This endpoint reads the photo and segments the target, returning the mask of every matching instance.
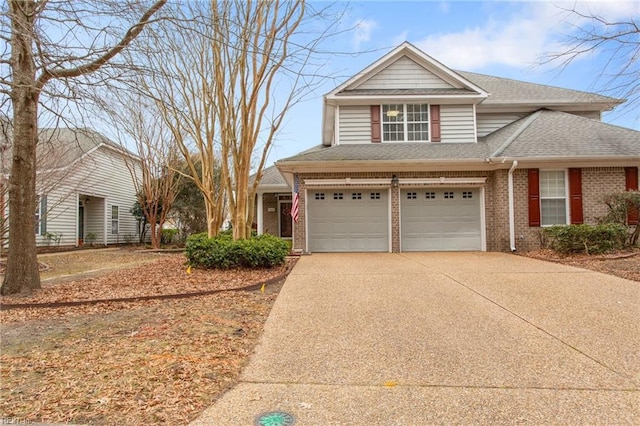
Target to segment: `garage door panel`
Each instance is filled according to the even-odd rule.
[[[389,247],[388,194],[388,190],[376,189],[331,189],[323,190],[309,191],[309,216],[308,226],[309,232],[309,251],[314,252],[384,251],[388,251]]]
[[[401,245],[402,251],[443,251],[478,250],[482,249],[479,189],[463,188],[465,189],[449,189],[427,190],[410,189],[401,191]]]

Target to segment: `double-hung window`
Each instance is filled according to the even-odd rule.
[[[425,142],[429,141],[429,104],[388,104],[382,106],[382,133],[383,141],[388,142]]]
[[[540,194],[541,226],[560,225],[567,224],[567,196],[566,175],[564,170],[540,170]]]

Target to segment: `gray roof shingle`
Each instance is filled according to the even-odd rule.
[[[623,157],[640,156],[640,132],[567,113],[556,111],[542,110],[515,138],[498,156],[503,157],[571,157],[575,158],[584,157]],[[487,143],[492,144],[491,139],[502,136],[510,131],[517,131],[524,118],[502,129],[503,135],[489,135],[484,139]]]
[[[436,160],[455,159],[485,159],[488,155],[487,143],[422,143],[416,142],[406,143],[353,144],[324,147],[314,151],[302,153],[279,161],[279,162],[302,161],[317,162],[366,161]]]
[[[263,169],[262,178],[259,185],[273,186],[277,186],[279,185],[283,186],[287,186],[287,183],[278,170],[274,165]],[[255,178],[255,173],[250,178],[250,182],[253,182]]]
[[[491,95],[481,103],[484,105],[499,104],[543,104],[548,105],[570,103],[608,103],[617,104],[622,102],[621,100],[593,93],[527,82],[505,78],[463,71],[455,71],[460,75],[472,82],[486,91]]]

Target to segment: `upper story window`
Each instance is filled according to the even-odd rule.
[[[565,170],[540,170],[540,199],[541,221],[541,226],[560,225],[567,224],[567,190],[565,174]]]
[[[389,104],[387,105],[382,105],[382,137],[384,142],[424,142],[429,141],[429,104]]]

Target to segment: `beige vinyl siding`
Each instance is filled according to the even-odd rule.
[[[90,203],[85,203],[84,206],[84,233],[85,243],[92,243],[96,245],[104,244],[104,214],[105,198],[93,198],[92,196]],[[96,237],[94,241],[92,242],[87,239],[88,233],[93,233]]]
[[[60,245],[77,245],[77,223],[78,195],[91,198],[91,202],[85,208],[85,235],[89,232],[94,232],[97,237],[94,243],[100,245],[105,243],[105,228],[107,232],[106,238],[107,244],[124,243],[130,235],[133,241],[137,241],[137,221],[129,212],[135,201],[135,187],[128,168],[121,155],[115,151],[102,146],[70,166],[63,176],[58,177],[53,189],[48,190],[47,197],[48,212],[47,217],[47,232],[63,234]],[[119,205],[119,231],[117,235],[111,235],[111,205]],[[46,239],[38,236],[37,245],[47,245]]]
[[[339,109],[339,144],[348,144],[371,143],[371,117],[370,106],[366,106],[341,106]]]
[[[522,117],[524,114],[507,113],[501,114],[493,114],[479,113],[476,118],[477,132],[477,137],[483,137],[507,125],[512,123]]]
[[[472,105],[441,105],[440,109],[441,123],[441,141],[448,143],[472,143],[476,142],[474,123],[474,110]]]
[[[76,224],[75,197],[75,191],[71,188],[63,184],[53,189],[48,189],[46,195],[47,198],[46,231],[52,234],[56,234],[61,237],[58,245],[63,246],[75,245]],[[56,242],[39,235],[35,238],[37,246],[57,246]]]
[[[431,72],[425,69],[412,60],[406,57],[402,57],[357,87],[357,89],[404,89],[427,88],[452,88],[454,87]]]
[[[87,182],[79,187],[79,191],[91,196],[104,197],[104,207],[100,214],[100,237],[95,242],[103,243],[104,231],[106,227],[107,244],[125,243],[125,236],[130,235],[135,242],[136,228],[136,221],[129,211],[135,202],[135,188],[128,168],[125,162],[118,153],[107,148],[102,148],[93,155],[91,160],[95,163],[95,171]],[[119,225],[118,234],[111,234],[111,205],[117,205],[119,209]],[[91,215],[91,209],[86,212]]]

